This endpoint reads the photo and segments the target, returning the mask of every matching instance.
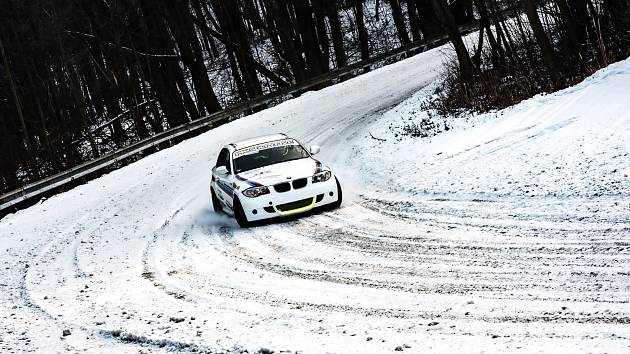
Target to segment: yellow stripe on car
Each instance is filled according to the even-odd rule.
[[[313,197],[311,202],[309,205],[299,208],[286,211],[282,211],[277,208],[276,209],[277,212],[282,215],[287,215],[300,212],[303,211],[305,211],[311,208],[315,203],[315,197]]]

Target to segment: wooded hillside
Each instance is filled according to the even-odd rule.
[[[543,73],[533,76],[532,85],[544,90],[565,86],[564,74],[577,78],[628,53],[628,0],[558,0],[538,3],[533,0],[381,0],[161,0],[101,1],[3,0],[0,18],[0,194],[56,173],[154,134],[220,110],[238,101],[245,101],[429,36],[448,34],[456,50],[459,70],[451,82],[454,95],[462,94],[458,82],[471,83],[490,68],[496,69],[490,81],[522,73],[535,62],[545,63]],[[456,26],[480,18],[483,31],[476,49],[467,47]],[[511,8],[518,21],[507,24],[500,14]],[[469,86],[464,85],[467,96],[474,97]],[[540,47],[527,48],[534,42]],[[484,47],[489,54],[483,59]]]

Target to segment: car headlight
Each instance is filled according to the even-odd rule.
[[[312,181],[313,183],[322,182],[326,181],[330,179],[332,174],[331,173],[330,171],[322,171],[313,175],[313,179]]]
[[[258,187],[254,187],[244,190],[242,194],[248,197],[253,198],[270,193],[268,187],[264,186],[256,186]]]

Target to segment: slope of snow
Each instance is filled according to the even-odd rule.
[[[599,221],[626,222],[630,213],[628,201],[630,190],[630,114],[628,97],[624,93],[630,91],[630,65],[628,59],[598,72],[580,84],[554,94],[537,96],[518,105],[498,112],[475,116],[466,121],[449,122],[453,128],[429,139],[412,139],[403,137],[401,128],[406,123],[423,119],[438,120],[417,109],[434,88],[428,87],[388,113],[371,128],[376,137],[397,134],[402,137],[387,144],[366,140],[361,143],[360,150],[370,150],[368,167],[377,167],[369,170],[369,176],[380,175],[377,181],[391,179],[384,188],[399,190],[403,187],[407,193],[428,198],[447,198],[517,203],[535,213],[549,217]],[[409,172],[400,173],[401,167]]]
[[[117,353],[160,352],[253,352],[268,349],[277,352],[470,352],[627,352],[630,348],[630,197],[630,104],[623,93],[630,91],[630,59],[613,65],[577,86],[552,95],[533,98],[508,110],[449,123],[452,129],[427,139],[393,138],[403,123],[422,116],[418,105],[431,93],[443,56],[442,47],[345,82],[301,97],[218,128],[0,220],[0,351]],[[221,146],[231,141],[280,131],[323,147],[321,158],[341,175],[346,199],[338,210],[245,230],[239,229],[233,220],[212,212],[208,192],[210,169]]]

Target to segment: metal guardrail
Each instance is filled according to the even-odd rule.
[[[38,196],[53,189],[72,182],[86,175],[103,169],[123,159],[151,148],[159,144],[182,135],[215,125],[219,125],[236,119],[236,116],[283,97],[306,91],[317,86],[339,78],[351,76],[357,71],[370,67],[375,64],[419,51],[423,51],[430,47],[447,42],[449,38],[445,35],[437,37],[429,38],[402,46],[392,51],[375,56],[367,60],[355,63],[347,66],[309,79],[302,82],[259,97],[252,100],[235,104],[223,110],[151,136],[123,148],[42,180],[29,184],[0,196],[0,211],[19,203]],[[459,28],[465,34],[477,29],[478,21]]]

